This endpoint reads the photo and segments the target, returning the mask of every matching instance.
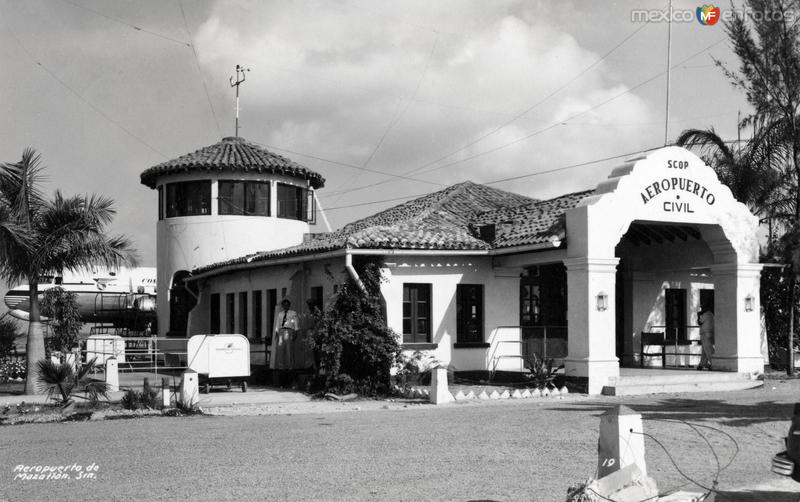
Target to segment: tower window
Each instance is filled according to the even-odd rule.
[[[282,218],[295,219],[303,221],[309,221],[308,215],[309,203],[309,191],[305,188],[281,183],[277,183],[278,218]]]
[[[198,181],[171,183],[166,185],[166,200],[167,218],[185,216],[206,215],[210,214],[211,188],[211,182],[207,180],[202,181]]]
[[[270,212],[270,183],[257,181],[224,181],[222,180],[218,182],[218,213],[222,215],[244,215],[269,216]]]

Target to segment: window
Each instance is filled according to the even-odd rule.
[[[226,296],[226,321],[227,333],[235,333],[235,293],[227,293]]]
[[[220,334],[220,294],[216,293],[211,295],[210,300],[210,323],[209,330],[211,334]]]
[[[163,189],[163,185],[157,186],[158,208],[158,220],[164,220],[164,208]]]
[[[206,215],[210,214],[211,187],[211,181],[194,181],[190,182],[170,183],[166,185],[167,199],[166,205],[168,218],[173,217],[201,215]]]
[[[304,188],[286,184],[278,183],[277,188],[277,217],[284,218],[295,219],[304,221],[308,221],[308,190]]]
[[[483,343],[483,300],[484,296],[483,289],[483,285],[477,285],[459,284],[456,291],[457,303],[457,343]]]
[[[431,284],[418,284],[408,283],[403,285],[403,343],[430,343],[430,335],[431,331],[430,318]]]
[[[262,290],[254,290],[252,294],[253,324],[253,338],[259,341],[262,337],[263,306],[262,303]]]
[[[239,292],[239,334],[240,334],[246,337],[248,336],[248,292]]]
[[[270,212],[270,183],[257,181],[218,181],[218,213],[221,215],[244,215],[269,216]]]
[[[310,287],[310,300],[313,302],[314,306],[321,310],[324,308],[323,289],[323,286]]]

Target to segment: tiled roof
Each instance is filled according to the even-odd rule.
[[[313,188],[320,188],[324,186],[325,179],[319,174],[291,160],[241,138],[227,137],[218,143],[200,149],[196,151],[154,166],[144,171],[140,177],[141,183],[151,188],[155,188],[157,179],[161,176],[180,173],[203,171],[212,172],[254,172],[276,174],[280,174],[308,180]]]
[[[494,249],[508,247],[543,243],[555,240],[564,241],[566,232],[564,213],[568,210],[576,206],[585,198],[593,194],[595,190],[588,190],[564,195],[549,200],[536,202],[484,212],[476,216],[473,222],[473,228],[478,228],[483,225],[495,224],[495,239],[491,244]]]
[[[401,204],[349,224],[334,232],[312,235],[308,241],[292,247],[249,255],[199,268],[193,272],[199,273],[230,265],[347,248],[356,249],[428,249],[451,250],[491,250],[491,244],[480,239],[471,226],[477,214],[486,214],[506,208],[535,203],[535,199],[467,181]]]

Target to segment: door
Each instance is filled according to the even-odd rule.
[[[677,333],[677,343],[685,343],[687,339],[686,297],[686,289],[680,289],[670,288],[665,290],[665,320],[667,340],[674,344]]]

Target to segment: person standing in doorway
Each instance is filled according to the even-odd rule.
[[[284,299],[281,303],[281,309],[275,317],[275,324],[274,328],[276,357],[275,360],[275,369],[281,369],[286,370],[293,369],[294,365],[293,347],[299,325],[298,317],[296,312],[290,309],[291,303],[288,299]]]
[[[711,362],[714,352],[714,317],[713,308],[707,305],[703,305],[698,315],[698,323],[700,327],[700,332],[702,348],[702,353],[700,363],[697,368],[699,370],[711,370]]]

